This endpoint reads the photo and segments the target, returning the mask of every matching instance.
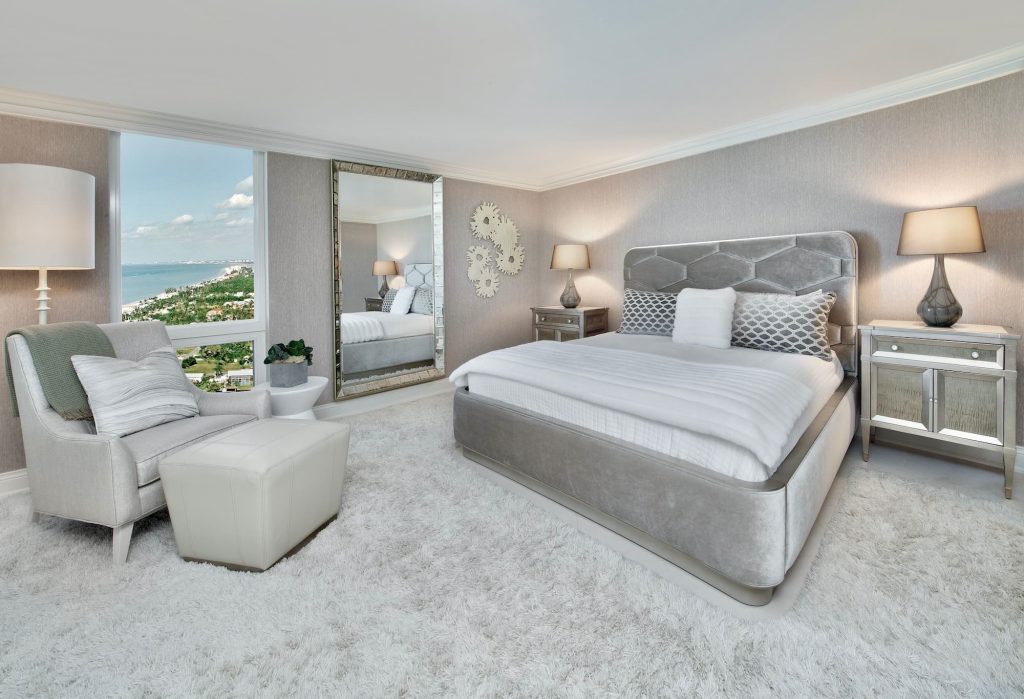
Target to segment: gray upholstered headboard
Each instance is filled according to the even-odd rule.
[[[433,264],[429,263],[408,263],[403,265],[403,275],[405,278],[406,284],[419,287],[428,287],[433,289],[434,285],[433,270]]]
[[[733,287],[740,291],[768,292],[801,295],[821,289],[836,292],[838,298],[831,312],[829,330],[831,344],[848,374],[855,375],[857,370],[857,243],[848,232],[832,231],[783,236],[655,246],[634,248],[627,252],[624,262],[624,287],[638,290],[676,292],[688,287],[703,288]]]

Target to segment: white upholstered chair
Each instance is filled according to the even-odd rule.
[[[194,387],[200,415],[161,425],[123,437],[96,436],[91,422],[64,420],[46,401],[25,340],[16,334],[7,339],[14,384],[18,402],[32,504],[30,518],[36,522],[40,513],[113,527],[113,557],[116,564],[126,561],[134,523],[166,506],[157,464],[165,457],[186,446],[246,422],[271,416],[270,398],[266,392],[206,393]],[[110,340],[117,358],[138,360],[151,351],[171,344],[164,325],[158,321],[99,325]]]

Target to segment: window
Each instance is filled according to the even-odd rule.
[[[254,382],[253,343],[249,341],[191,347],[178,347],[177,352],[182,368],[191,382],[205,391],[246,391],[251,389]]]
[[[118,193],[114,221],[119,230],[118,247],[120,275],[115,279],[117,318],[126,322],[157,319],[164,322],[186,370],[195,383],[206,390],[248,390],[254,382],[254,370],[262,374],[262,365],[254,366],[253,357],[266,351],[265,281],[263,211],[264,154],[236,147],[127,133],[113,137],[119,162],[112,178]]]

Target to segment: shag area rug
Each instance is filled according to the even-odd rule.
[[[339,518],[297,554],[260,575],[179,560],[166,513],[137,525],[126,567],[111,566],[110,530],[46,517],[36,526],[25,522],[29,500],[23,495],[0,499],[0,696],[587,696],[825,697],[830,696],[1018,696],[1024,693],[1024,526],[1017,510],[860,468],[852,470],[800,596],[788,612],[770,621],[744,621],[665,580],[482,476],[457,450],[451,434],[451,396],[439,396],[356,417],[343,506]]]

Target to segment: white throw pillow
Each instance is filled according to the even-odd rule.
[[[97,433],[102,435],[123,436],[165,423],[197,415],[200,410],[173,348],[165,347],[151,352],[138,362],[110,357],[75,355],[71,357],[74,368],[87,395],[94,419]]]
[[[733,314],[737,294],[732,287],[726,288],[711,290],[689,288],[682,290],[677,297],[675,321],[672,336],[674,342],[699,345],[717,348],[727,348],[731,345]]]
[[[410,310],[416,291],[416,287],[407,285],[398,290],[389,312],[393,314],[408,314]]]

